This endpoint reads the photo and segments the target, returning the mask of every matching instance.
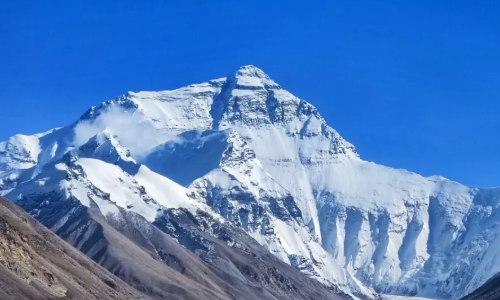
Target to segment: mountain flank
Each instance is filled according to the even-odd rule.
[[[60,238],[7,199],[0,197],[0,299],[145,299],[151,299],[132,288],[101,267],[82,253],[65,242]]]

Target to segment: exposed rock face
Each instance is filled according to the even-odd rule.
[[[214,243],[225,241],[223,245],[246,252],[243,241],[251,237],[270,254],[333,290],[363,298],[377,298],[376,293],[456,299],[472,291],[500,270],[500,256],[496,255],[500,242],[499,218],[500,189],[483,189],[471,188],[438,176],[426,178],[410,172],[392,169],[362,160],[354,147],[327,124],[314,106],[284,90],[257,67],[244,66],[228,77],[169,91],[129,93],[90,109],[73,125],[29,138],[29,143],[7,141],[1,144],[0,174],[5,194],[70,242],[105,266],[109,239],[93,237],[97,229],[109,227],[119,231],[117,224],[129,224],[141,216],[140,228],[159,229],[201,257],[204,263],[214,267],[207,258],[216,256]],[[88,216],[81,221],[88,229],[71,225],[72,215],[91,207],[102,215],[102,222]],[[246,269],[240,273],[262,284],[265,280]],[[188,230],[180,228],[179,216],[193,221]],[[291,293],[295,289],[284,283],[279,290]],[[276,290],[276,285],[271,285],[267,291]]]

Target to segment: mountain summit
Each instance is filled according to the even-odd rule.
[[[280,86],[274,82],[271,78],[260,69],[256,67],[251,65],[247,65],[239,68],[233,75],[228,77],[228,81],[233,83],[239,87],[242,88],[270,88],[280,89]]]
[[[259,248],[337,293],[345,293],[357,298],[376,299],[379,294],[386,294],[456,299],[472,291],[500,270],[500,258],[496,253],[500,245],[499,212],[500,190],[471,188],[441,177],[425,177],[403,170],[396,170],[362,160],[353,146],[329,126],[314,106],[283,89],[261,70],[253,66],[243,66],[230,76],[169,91],[129,93],[91,108],[73,125],[34,136],[16,136],[0,144],[0,185],[2,193],[101,264],[106,265],[106,255],[116,258],[106,250],[107,239],[87,228],[95,223],[74,223],[74,212],[97,208],[107,222],[140,232],[158,230],[177,240],[183,247],[201,255],[209,265],[221,258],[220,241],[230,248],[253,254]],[[148,243],[156,248],[155,237],[149,236]],[[251,275],[253,271],[240,269],[241,274]]]

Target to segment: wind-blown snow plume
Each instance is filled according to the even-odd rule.
[[[121,143],[127,146],[133,156],[138,155],[166,141],[174,138],[173,136],[161,133],[149,122],[144,122],[142,117],[138,114],[127,112],[116,106],[111,106],[102,112],[94,119],[88,119],[78,122],[74,128],[74,146],[78,147],[84,144],[92,137],[105,130],[119,139]]]

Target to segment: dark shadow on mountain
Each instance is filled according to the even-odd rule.
[[[179,135],[179,139],[170,141],[155,148],[138,161],[153,171],[166,177],[183,186],[187,186],[196,179],[201,177],[219,166],[223,152],[228,148],[227,133],[209,130],[204,132],[194,131],[189,131]]]

